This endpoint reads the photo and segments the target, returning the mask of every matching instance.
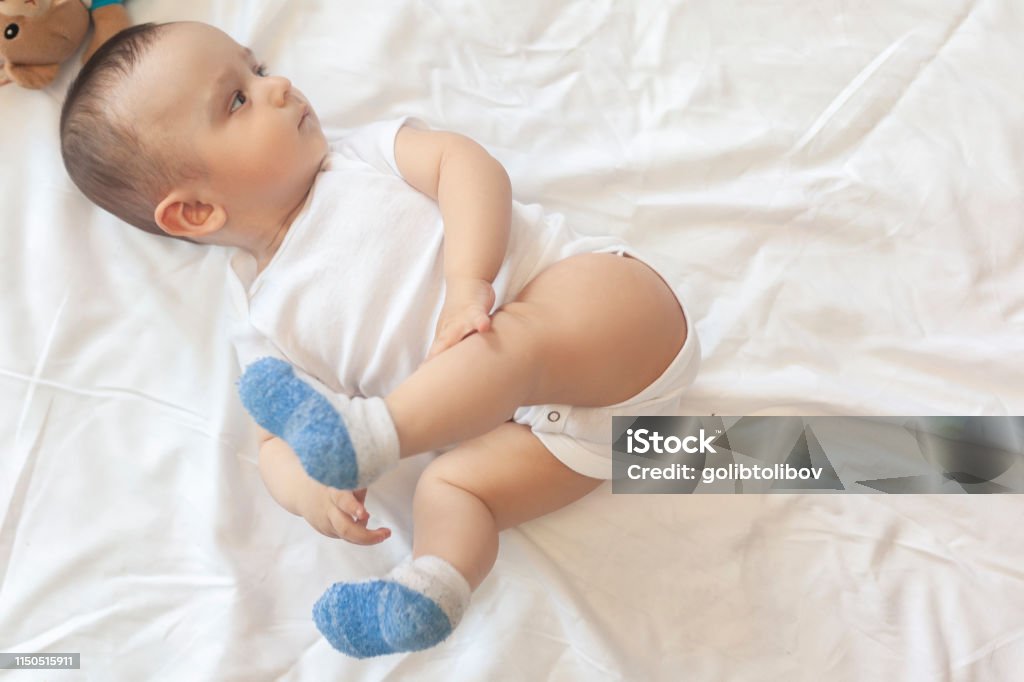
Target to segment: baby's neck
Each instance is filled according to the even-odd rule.
[[[273,258],[284,239],[290,226],[290,221],[282,225],[266,248],[259,252],[249,251],[257,261],[257,276],[266,267]]]
[[[282,243],[297,215],[305,204],[309,190],[296,205],[288,212],[283,221],[273,233],[269,241],[262,247],[249,250],[257,262],[257,276],[270,263]]]

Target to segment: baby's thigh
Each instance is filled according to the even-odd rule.
[[[554,456],[533,434],[527,426],[508,421],[479,437],[466,441],[435,459],[423,472],[420,483],[426,491],[430,489],[430,482],[441,481],[471,493],[485,504],[494,518],[498,530],[504,530],[557,510],[581,498],[600,485],[604,481],[585,476],[569,468]]]
[[[627,400],[642,391],[664,372],[683,346],[687,333],[685,318],[675,294],[658,273],[637,259],[610,254],[581,254],[558,262],[543,271],[524,287],[514,302],[529,308],[540,321],[535,327],[543,336],[544,373],[539,393],[545,397],[539,402],[587,406],[610,405]]]

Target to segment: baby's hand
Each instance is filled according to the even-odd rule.
[[[390,529],[382,528],[370,530],[367,526],[369,515],[363,504],[367,492],[365,488],[354,491],[335,489],[315,482],[308,498],[302,502],[301,514],[312,527],[322,534],[328,537],[346,540],[355,544],[368,545],[380,543],[390,537]]]
[[[465,278],[446,281],[445,301],[435,331],[435,339],[426,356],[425,362],[474,333],[487,331],[491,328],[490,311],[495,301],[495,293],[491,283],[482,279]]]

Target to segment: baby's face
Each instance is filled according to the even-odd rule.
[[[201,201],[225,205],[231,219],[258,211],[276,212],[293,207],[308,192],[328,148],[318,118],[303,95],[285,78],[269,75],[254,55],[221,31],[208,25],[192,22],[171,25],[146,52],[125,87],[125,103],[148,144],[169,152],[169,145],[188,145],[199,157],[209,175],[199,188]]]

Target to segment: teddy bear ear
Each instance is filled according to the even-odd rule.
[[[59,64],[29,65],[8,63],[5,68],[7,75],[10,79],[23,87],[31,89],[40,89],[46,86],[56,78],[59,70]]]

